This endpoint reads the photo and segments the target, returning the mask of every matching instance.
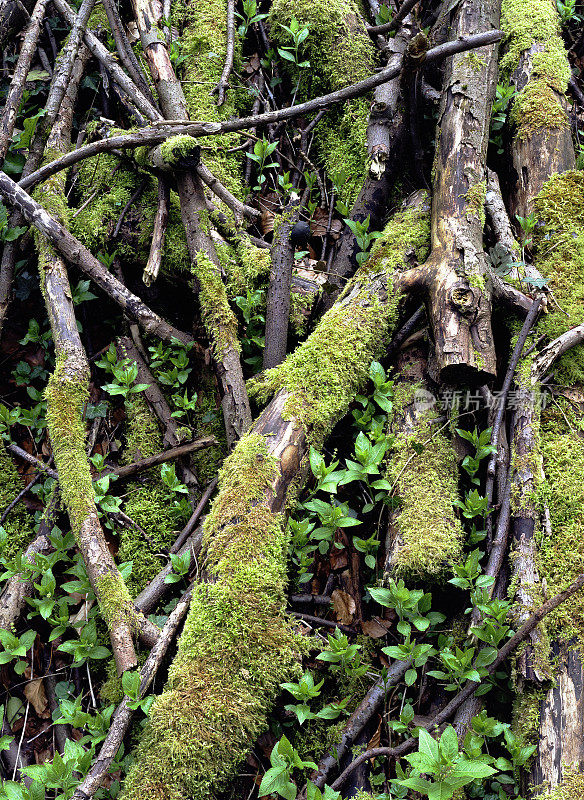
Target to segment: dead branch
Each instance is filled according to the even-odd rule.
[[[117,753],[124,737],[130,725],[134,712],[129,705],[129,701],[126,696],[116,710],[110,729],[97,757],[84,780],[77,788],[73,796],[74,800],[87,800],[92,797],[100,787],[101,783]],[[170,615],[140,672],[139,698],[143,698],[151,684],[174,637],[178,628],[188,609],[191,597],[192,589],[188,589],[182,597]]]
[[[135,133],[104,139],[82,147],[46,165],[36,173],[19,182],[21,188],[27,188],[43,180],[55,173],[79,161],[97,154],[119,148],[134,148],[146,145],[160,144],[172,135],[184,134],[199,137],[246,130],[257,126],[270,124],[294,118],[340,102],[362,96],[378,86],[399,76],[401,69],[401,62],[398,66],[391,66],[362,81],[337,91],[294,106],[249,117],[217,123],[207,122],[192,122],[186,119],[160,121],[160,127],[145,129]],[[431,49],[427,51],[423,64],[438,62],[455,54],[496,43],[502,38],[502,32],[498,30],[466,36]],[[66,0],[54,0],[60,8]]]
[[[8,150],[13,132],[19,107],[23,94],[26,80],[39,37],[47,0],[37,0],[28,25],[5,102],[4,108],[0,122],[0,162],[4,159]]]
[[[213,90],[213,94],[218,94],[217,105],[220,106],[224,104],[226,90],[229,88],[229,79],[233,66],[235,31],[235,0],[227,0],[227,44],[225,62],[221,77],[219,82]]]
[[[151,286],[158,276],[161,267],[164,244],[168,220],[170,196],[170,188],[167,180],[163,177],[158,177],[158,194],[157,209],[154,222],[151,245],[147,262],[143,274],[142,280],[146,286]]]

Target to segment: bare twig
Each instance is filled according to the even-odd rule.
[[[144,459],[134,462],[128,465],[117,467],[106,473],[116,475],[122,480],[148,469],[154,466],[168,462],[218,443],[214,436],[207,436],[172,448]]]
[[[217,106],[220,106],[224,104],[226,91],[229,87],[229,78],[233,66],[235,31],[235,0],[227,0],[227,42],[225,63],[220,80],[214,89],[212,94],[218,94]]]

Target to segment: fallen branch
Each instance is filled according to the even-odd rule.
[[[175,339],[184,344],[192,341],[192,337],[173,327],[145,305],[143,301],[123,286],[83,244],[77,239],[58,221],[4,173],[0,173],[0,193],[10,205],[20,210],[25,218],[29,222],[48,239],[51,244],[68,262],[76,265],[87,275],[124,310],[126,314],[140,324],[145,332],[157,336],[168,343]]]
[[[401,58],[399,65],[393,65],[362,81],[331,93],[294,106],[249,117],[217,123],[192,121],[184,119],[160,121],[155,127],[98,141],[81,147],[46,165],[18,183],[21,188],[28,188],[61,170],[91,156],[118,148],[135,148],[143,146],[160,144],[172,135],[189,135],[197,138],[231,132],[235,132],[294,118],[340,102],[362,96],[376,87],[398,76],[402,70]],[[463,52],[498,42],[502,37],[502,31],[496,30],[469,36],[440,45],[427,51],[423,64],[438,62],[456,53]],[[59,6],[65,0],[54,0]]]
[[[78,786],[73,796],[73,800],[87,800],[92,797],[100,787],[101,783],[117,753],[131,722],[134,712],[129,706],[129,699],[125,697],[116,710],[107,736],[102,745],[98,756],[94,762],[83,782]],[[143,698],[151,684],[189,606],[192,591],[190,587],[170,615],[140,672],[139,698]]]
[[[148,469],[154,466],[168,462],[205,448],[218,444],[218,442],[214,436],[207,436],[172,448],[144,459],[134,462],[128,465],[117,467],[104,473],[115,475],[122,480]]]

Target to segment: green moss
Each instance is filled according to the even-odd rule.
[[[538,743],[539,739],[540,710],[542,701],[545,696],[545,689],[530,690],[525,687],[521,692],[516,695],[513,706],[512,715],[512,730],[515,735],[519,737],[523,746]]]
[[[396,319],[399,297],[393,296],[382,302],[376,293],[385,289],[394,272],[403,262],[404,252],[413,247],[419,258],[425,257],[429,244],[428,213],[409,210],[397,215],[386,227],[383,238],[379,239],[369,260],[349,284],[344,294],[345,301],[351,296],[351,302],[339,302],[325,314],[311,335],[280,365],[251,380],[248,385],[249,394],[264,402],[282,388],[288,392],[284,413],[304,426],[316,447],[336,421],[345,414],[354,395],[366,382],[371,361],[382,353],[389,333]],[[369,277],[362,285],[362,277],[379,272],[378,284]]]
[[[542,421],[541,443],[546,481],[540,488],[540,496],[548,505],[551,523],[551,536],[540,535],[538,573],[546,578],[547,594],[550,598],[562,590],[584,570],[584,540],[581,533],[584,528],[584,485],[582,481],[584,470],[584,441],[573,411],[566,402],[562,413],[555,405],[545,411]],[[581,593],[577,593],[557,608],[547,619],[547,625],[550,635],[568,643],[576,637],[582,647],[584,640],[584,601]],[[573,428],[568,428],[567,420]]]
[[[349,0],[275,0],[270,7],[269,24],[272,38],[277,45],[286,46],[290,44],[290,36],[282,25],[289,26],[293,17],[309,30],[308,36],[304,43],[302,53],[310,62],[310,68],[301,71],[300,95],[305,99],[333,91],[366,78],[373,73],[375,65],[375,49],[366,31],[356,4]],[[315,146],[328,174],[340,188],[340,199],[351,206],[356,198],[366,172],[367,159],[366,130],[370,102],[366,99],[357,99],[331,110],[315,129]],[[291,73],[294,84],[298,77],[296,68],[288,61],[284,65]]]
[[[242,438],[220,472],[220,492],[205,523],[206,564],[215,582],[196,586],[177,656],[170,669],[167,687],[151,708],[148,725],[127,780],[124,798],[207,798],[234,773],[236,767],[266,723],[264,718],[282,680],[299,671],[299,658],[304,646],[283,614],[286,577],[287,538],[281,519],[270,511],[267,497],[279,469],[262,436],[250,434]]]
[[[263,279],[267,281],[271,267],[271,255],[270,250],[257,247],[251,242],[247,236],[243,235],[238,238],[235,248],[235,257],[230,258],[225,266],[227,277],[227,290],[230,297],[241,295],[245,296],[247,292],[257,288],[258,283]]]
[[[87,380],[78,380],[75,368],[71,369],[67,359],[58,358],[56,367],[48,382],[45,392],[47,403],[47,426],[51,441],[56,468],[60,477],[60,487],[63,500],[68,512],[73,533],[77,535],[81,524],[91,512],[96,513],[89,463],[85,453],[85,425],[83,419],[83,410],[89,399]]]
[[[3,558],[12,558],[28,546],[33,537],[33,519],[26,509],[23,503],[18,503],[10,513],[3,524],[7,537],[1,550]],[[24,485],[16,468],[4,446],[0,440],[0,516],[24,487]]]
[[[537,80],[528,84],[517,96],[513,104],[509,119],[515,126],[515,134],[518,139],[525,138],[540,129],[569,128],[569,121],[566,113],[559,101],[559,97],[556,91],[543,80]]]
[[[474,216],[480,220],[482,226],[484,226],[485,222],[485,207],[486,185],[486,181],[479,181],[469,187],[465,197],[467,201],[468,205],[467,215]]]
[[[555,175],[544,184],[534,203],[534,209],[540,223],[535,232],[536,257],[535,262],[539,271],[547,281],[556,303],[550,301],[549,312],[540,319],[537,329],[540,335],[544,334],[553,339],[576,325],[584,323],[584,172],[574,170]],[[554,367],[556,382],[571,385],[584,382],[584,346],[578,345],[563,356]]]
[[[299,337],[303,337],[306,333],[309,313],[315,302],[316,295],[312,293],[299,291],[292,287],[290,298],[290,325],[294,333]]]
[[[133,603],[126,585],[120,574],[112,572],[97,578],[95,587],[101,612],[109,629],[114,629],[119,622],[121,616],[130,626],[134,623],[136,614]]]
[[[397,427],[396,436],[390,456],[387,478],[392,485],[396,485],[400,506],[393,523],[396,529],[396,544],[392,566],[392,573],[412,576],[437,577],[460,559],[462,548],[462,531],[460,522],[455,516],[453,503],[458,500],[458,473],[455,455],[450,441],[442,434],[437,432],[434,412],[426,412],[417,417],[413,426],[408,428],[407,432],[400,431],[400,416],[395,417],[393,425]],[[414,386],[398,389],[397,405],[408,402]],[[423,451],[418,455],[413,445],[424,445]]]
[[[383,269],[389,274],[396,270],[403,269],[404,253],[414,250],[417,263],[424,263],[430,251],[430,221],[429,206],[426,198],[421,209],[411,208],[400,212],[391,219],[386,226],[381,237],[376,240],[372,248],[370,257],[365,265],[369,269]]]
[[[578,764],[570,766],[563,765],[563,780],[557,787],[547,792],[538,795],[539,800],[580,800],[584,795],[584,775],[579,769]]]
[[[137,186],[136,174],[120,166],[119,159],[113,155],[104,153],[78,163],[76,190],[79,200],[78,209],[71,217],[69,226],[72,233],[88,248],[97,251],[107,243],[122,211],[129,201]],[[135,247],[120,239],[116,243],[116,248],[120,253],[135,256]]]
[[[229,304],[225,288],[218,267],[210,260],[206,254],[200,251],[193,266],[193,272],[199,284],[199,299],[203,320],[210,339],[213,344],[215,358],[220,361],[225,355],[229,349],[234,349],[239,353],[240,347],[237,337],[237,319]]]
[[[524,0],[520,3],[515,0],[502,0],[501,13],[501,25],[506,37],[506,53],[500,64],[501,76],[508,79],[518,65],[522,54],[537,43],[546,45],[546,52],[554,57],[552,63],[547,59],[539,61],[539,70],[543,68],[543,63],[548,64],[545,77],[551,80],[557,80],[570,75],[566,71],[567,57],[561,41],[561,30],[556,5],[548,0]]]
[[[270,6],[269,23],[272,40],[280,46],[289,46],[291,42],[290,34],[280,25],[288,26],[294,17],[302,27],[307,27],[309,32],[303,46],[311,67],[302,72],[308,85],[302,87],[306,94],[314,96],[323,93],[323,88],[332,91],[364,79],[372,73],[375,65],[375,49],[366,31],[357,7],[351,0],[276,0]]]
[[[176,166],[182,158],[189,156],[195,150],[200,146],[195,138],[185,135],[178,135],[171,137],[161,144],[160,149],[161,154],[164,161],[171,166]]]
[[[536,45],[544,45],[543,50],[532,55],[532,70],[529,81],[516,98],[512,106],[510,118],[517,126],[516,134],[520,139],[540,128],[563,128],[569,125],[562,103],[562,96],[566,90],[571,71],[561,34],[559,18],[555,4],[547,0],[529,0],[519,3],[514,0],[502,0],[501,26],[506,35],[507,54],[500,61],[500,75],[507,81],[519,64],[522,54]]]

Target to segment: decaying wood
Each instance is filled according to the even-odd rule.
[[[483,283],[486,269],[483,248],[483,209],[485,189],[485,165],[491,109],[496,81],[497,45],[491,45],[476,52],[474,60],[459,54],[447,61],[438,124],[439,143],[436,155],[432,215],[432,252],[426,267],[430,273],[429,308],[435,343],[435,353],[441,380],[447,383],[485,384],[496,375],[496,362],[491,323],[491,298],[488,286]],[[452,22],[452,36],[464,36],[477,29],[487,29],[498,26],[500,5],[496,0],[484,3],[464,1],[456,5]]]
[[[162,262],[162,257],[169,211],[170,193],[170,188],[165,178],[161,177],[158,180],[158,196],[157,209],[153,227],[152,238],[148,259],[143,274],[143,281],[146,286],[150,286],[155,281],[158,276]]]
[[[157,112],[156,119],[161,126],[96,142],[79,148],[47,165],[30,177],[18,183],[22,188],[26,188],[79,161],[101,152],[106,152],[118,148],[160,144],[171,135],[183,134],[199,137],[241,131],[290,119],[366,94],[378,86],[399,76],[401,69],[401,65],[386,68],[360,82],[307,102],[253,116],[216,123],[191,121],[185,118],[161,120]],[[428,50],[422,63],[427,64],[441,61],[457,53],[461,53],[498,42],[502,37],[502,31],[495,30],[463,37]],[[98,48],[96,38],[86,37],[90,49],[97,57],[109,63],[112,57]],[[66,7],[66,0],[53,0],[60,10]],[[132,83],[129,92],[135,92],[136,88]],[[122,78],[113,77],[119,83]]]
[[[290,294],[292,273],[294,262],[294,247],[290,235],[294,226],[299,221],[300,209],[289,210],[287,216],[282,219],[274,236],[271,252],[271,266],[267,293],[266,310],[265,341],[263,359],[263,369],[268,369],[276,366],[284,360],[287,350],[288,327],[290,312]]]

